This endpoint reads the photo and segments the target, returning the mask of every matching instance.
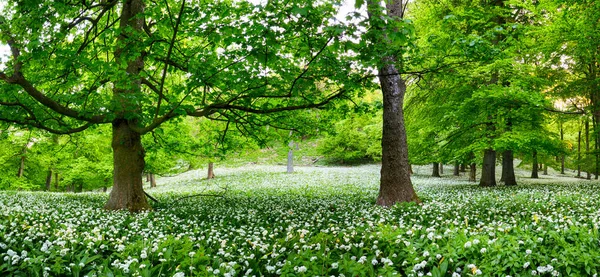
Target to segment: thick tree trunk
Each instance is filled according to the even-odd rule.
[[[577,154],[577,176],[578,178],[581,177],[581,131],[581,125],[579,128],[578,135]]]
[[[489,149],[484,150],[484,154],[481,177],[479,185],[485,187],[492,186],[496,186],[495,171],[496,155],[496,151]]]
[[[531,178],[539,178],[538,173],[539,168],[538,167],[538,161],[537,152],[535,149],[533,152],[532,159],[533,157],[532,171]]]
[[[460,167],[458,162],[455,162],[454,165],[453,175],[455,176],[459,176],[460,174]]]
[[[439,163],[435,162],[433,163],[432,164],[433,169],[432,172],[432,177],[442,177],[440,176],[439,167]]]
[[[141,92],[141,83],[140,72],[144,66],[143,55],[140,55],[141,42],[137,41],[136,37],[143,33],[144,20],[144,0],[125,0],[122,6],[119,27],[121,32],[117,39],[116,48],[114,54],[115,63],[119,70],[123,73],[123,77],[115,81],[113,91],[113,98],[116,104],[115,111],[116,118],[112,123],[112,130],[113,134],[112,141],[114,170],[113,175],[113,187],[104,209],[113,210],[128,210],[132,213],[151,209],[144,193],[142,175],[144,168],[144,149],[141,142],[141,134],[134,131],[130,126],[136,126],[138,121],[126,119],[127,113],[133,113],[141,111],[140,104],[132,100],[136,94]],[[162,99],[159,97],[159,106]]]
[[[214,169],[214,164],[213,162],[209,162],[208,165],[207,179],[209,180],[215,178]]]
[[[513,159],[514,161],[513,152],[510,150],[506,150],[502,152],[502,177],[501,181],[503,181],[506,185],[510,186],[517,185],[516,179],[514,171],[514,166]]]
[[[46,191],[50,191],[51,187],[52,177],[52,173],[53,175],[52,169],[48,169],[48,172],[46,178],[45,185]]]
[[[403,103],[406,90],[406,83],[394,65],[397,61],[396,57],[388,56],[381,60],[378,72],[383,98],[382,158],[382,164],[379,194],[377,200],[378,205],[389,207],[399,202],[421,202],[415,192],[410,178],[407,141],[403,111]],[[367,3],[367,13],[371,22],[376,21],[375,17],[382,17],[385,13],[389,18],[388,21],[401,21],[405,10],[405,2],[398,0],[390,0],[385,3],[385,12],[381,14],[381,2],[370,0]],[[373,25],[376,31],[373,43],[386,44],[389,40],[385,34],[394,32],[393,29],[388,30],[380,25]],[[393,24],[391,23],[387,25],[393,28]]]
[[[471,163],[470,166],[469,178],[469,182],[476,182],[476,165],[475,163]]]
[[[135,212],[152,209],[147,200],[143,188],[142,173],[144,169],[144,150],[141,141],[141,135],[133,131],[125,120],[117,120],[113,125],[113,137],[112,141],[114,170],[113,179],[113,187],[108,201],[105,206],[105,209],[114,210],[127,210]]]

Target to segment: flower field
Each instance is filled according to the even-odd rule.
[[[387,209],[374,206],[378,190],[379,166],[360,167],[300,168],[293,174],[281,173],[285,168],[262,166],[217,170],[218,178],[210,181],[202,180],[203,172],[192,172],[176,177],[159,179],[159,187],[146,190],[160,201],[152,212],[137,214],[101,210],[108,195],[100,193],[70,194],[16,192],[0,192],[0,276],[305,276],[595,276],[600,270],[600,186],[597,182],[581,181],[556,184],[548,183],[531,183],[514,187],[480,188],[461,179],[415,176],[413,180],[423,205],[406,204]],[[224,197],[184,197],[199,193],[224,195]]]

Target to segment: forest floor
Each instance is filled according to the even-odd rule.
[[[428,177],[431,167],[415,165],[413,179],[417,192],[423,201],[423,205],[405,204],[386,209],[374,205],[378,191],[379,164],[350,167],[296,167],[293,174],[285,174],[285,166],[248,165],[235,168],[215,167],[216,179],[205,180],[205,170],[190,171],[176,176],[159,178],[157,187],[146,190],[161,202],[153,203],[154,211],[137,214],[101,210],[108,195],[100,193],[0,192],[0,276],[284,276],[541,276],[595,276],[600,270],[600,236],[598,230],[600,222],[600,182],[550,175],[537,180],[518,178],[519,187],[482,188],[466,181],[467,176],[451,177],[451,167],[447,167],[443,178]],[[517,169],[517,175],[527,176],[527,170]]]

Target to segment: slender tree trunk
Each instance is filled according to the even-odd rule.
[[[288,150],[287,161],[287,173],[292,173],[294,172],[293,165],[293,150],[291,149]]]
[[[475,163],[471,163],[470,166],[469,178],[469,182],[476,182],[476,168],[477,168]]]
[[[79,185],[77,192],[83,192],[83,183],[82,181]]]
[[[459,176],[460,174],[460,167],[458,162],[455,162],[454,165],[453,175],[455,176]]]
[[[492,186],[496,185],[495,173],[496,153],[493,149],[486,149],[484,152],[484,156],[482,168],[482,172],[480,181],[479,185],[485,187]]]
[[[531,178],[539,178],[538,173],[539,168],[538,165],[538,157],[536,149],[535,151],[534,149],[532,157],[533,159],[532,171]]]
[[[560,159],[561,165],[561,169],[560,173],[563,174],[565,174],[565,154],[561,154]],[[564,133],[562,121],[560,121],[560,138],[562,142],[564,139]]]
[[[59,189],[59,173],[57,172],[54,173],[55,179],[54,177],[55,185],[55,191],[58,191]]]
[[[125,209],[134,212],[151,209],[143,190],[142,173],[145,165],[144,158],[144,150],[141,141],[141,135],[131,130],[127,121],[123,120],[117,120],[113,125],[113,137],[112,142],[114,171],[113,176],[113,187],[104,209],[115,210],[121,210]]]
[[[577,177],[580,178],[581,176],[581,131],[582,133],[581,126],[580,126],[578,131],[578,135],[577,154]]]
[[[433,169],[432,172],[432,177],[442,177],[440,176],[439,167],[439,163],[435,162],[433,163],[432,164]]]
[[[209,180],[215,178],[214,169],[214,164],[213,162],[209,162],[208,165],[207,179]]]
[[[18,169],[17,177],[20,178],[22,178],[24,174],[25,163],[27,151],[27,144],[26,144],[22,151],[22,153],[20,159],[20,165]]]
[[[146,182],[150,182],[151,180],[151,175],[150,177],[151,173],[146,173]]]
[[[50,191],[51,188],[52,176],[53,173],[51,167],[48,171],[46,178],[45,185],[46,191]]]
[[[548,166],[549,165],[545,164],[543,166],[543,173],[541,174],[545,175],[548,175]]]
[[[460,172],[466,172],[467,171],[466,168],[466,163],[465,165],[464,163],[460,165]]]
[[[155,174],[151,173],[149,174],[150,176],[150,182],[151,188],[155,188],[156,186],[156,179]]]
[[[508,186],[512,186],[517,185],[516,179],[514,171],[514,165],[513,160],[514,162],[513,152],[510,150],[506,150],[502,152],[503,159],[502,157],[502,175],[503,179],[502,181]]]
[[[590,147],[589,138],[589,122],[586,118],[585,124],[585,128],[586,152],[586,161],[589,154]],[[586,169],[586,179],[590,180],[591,178],[591,174],[589,170],[590,169]]]

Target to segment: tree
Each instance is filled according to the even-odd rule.
[[[367,0],[367,11],[372,32],[368,34],[376,51],[378,59],[376,63],[378,70],[378,76],[383,96],[382,164],[380,186],[377,204],[383,206],[391,206],[398,202],[421,202],[413,189],[410,177],[410,167],[408,159],[408,150],[403,111],[404,96],[406,91],[406,80],[402,78],[403,53],[407,52],[407,47],[414,34],[414,30],[410,22],[403,18],[409,1],[397,0],[391,0],[386,2],[383,8],[380,2]]]
[[[354,67],[354,59],[345,46],[350,43],[355,27],[326,22],[336,14],[335,2],[319,3],[272,1],[264,5],[233,1],[211,2],[166,1],[159,5],[149,5],[143,0],[109,0],[69,2],[10,0],[0,15],[0,41],[10,47],[11,59],[1,73],[0,120],[59,134],[77,133],[98,124],[110,124],[112,129],[113,167],[113,187],[105,209],[126,209],[133,212],[150,209],[142,188],[142,176],[145,166],[142,136],[151,132],[166,122],[184,116],[212,118],[219,115],[239,123],[259,121],[255,118],[275,113],[322,106],[361,87],[365,80]]]

